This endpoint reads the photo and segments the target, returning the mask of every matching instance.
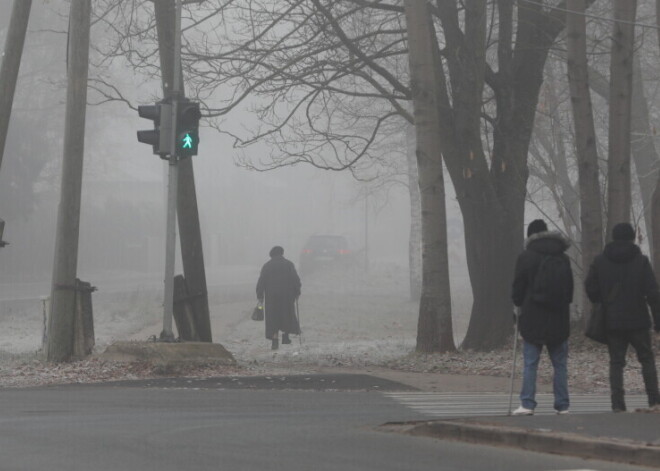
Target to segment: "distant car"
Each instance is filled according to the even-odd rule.
[[[308,238],[302,250],[300,258],[300,269],[302,273],[308,273],[316,269],[321,266],[332,265],[342,265],[350,260],[351,252],[349,248],[347,239],[343,236],[335,235],[313,235]]]

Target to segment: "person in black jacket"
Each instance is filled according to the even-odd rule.
[[[271,259],[263,265],[256,287],[256,295],[260,303],[264,303],[265,311],[265,334],[267,339],[272,340],[272,349],[279,349],[279,332],[283,331],[282,344],[291,344],[289,334],[300,334],[300,329],[295,310],[295,303],[301,292],[301,282],[293,263],[283,257],[284,249],[278,245],[271,249],[269,254]]]
[[[655,276],[649,260],[635,243],[635,230],[630,223],[619,223],[612,228],[612,242],[607,244],[602,254],[597,256],[591,266],[585,282],[586,292],[591,302],[600,303],[605,315],[605,319],[610,366],[609,376],[610,382],[612,410],[616,412],[626,411],[623,383],[623,372],[626,362],[626,355],[629,344],[634,348],[642,368],[642,373],[650,408],[660,405],[657,374],[650,331],[651,321],[647,305],[651,307],[656,332],[660,331],[660,294]]]
[[[519,318],[514,318],[518,323],[519,330],[523,340],[523,353],[524,363],[522,387],[520,395],[521,405],[512,415],[533,415],[537,403],[535,399],[537,370],[543,346],[545,345],[551,360],[554,372],[553,380],[554,408],[559,415],[568,413],[570,403],[569,399],[567,370],[569,326],[570,322],[569,307],[573,297],[573,280],[569,257],[565,253],[571,243],[558,232],[549,232],[546,223],[542,220],[538,219],[531,222],[528,227],[524,251],[519,255],[516,264],[512,292],[513,303],[520,308]],[[536,291],[541,279],[537,280],[537,276],[544,276],[552,286],[544,288],[555,294],[551,300],[540,299]],[[547,270],[553,265],[553,276],[547,277],[545,273],[541,274],[542,270]]]

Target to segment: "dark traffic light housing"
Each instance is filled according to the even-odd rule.
[[[167,103],[160,102],[153,105],[144,105],[138,106],[138,113],[140,117],[152,120],[154,123],[154,130],[143,130],[137,131],[137,141],[152,145],[153,153],[159,155],[163,158],[167,155],[171,155],[172,110],[171,105]]]
[[[9,243],[3,240],[2,239],[4,230],[5,222],[4,220],[0,219],[0,248],[5,246]]]
[[[176,153],[180,158],[184,158],[197,155],[199,142],[199,122],[201,117],[200,106],[199,102],[193,102],[186,99],[179,101],[177,107],[176,138]]]

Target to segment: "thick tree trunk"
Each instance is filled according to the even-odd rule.
[[[511,334],[512,328],[511,322],[513,311],[510,299],[511,291],[511,279],[514,267],[514,263],[522,245],[522,232],[518,230],[519,224],[511,224],[503,212],[492,203],[486,202],[481,210],[464,211],[466,249],[470,278],[473,291],[473,307],[467,334],[461,346],[464,349],[489,350],[501,346],[504,340]],[[521,218],[523,213],[522,208],[519,212]]]
[[[524,231],[524,212],[528,174],[527,157],[547,53],[564,24],[547,16],[539,5],[518,9],[518,26],[513,49],[512,10],[512,1],[504,0],[498,3],[500,19],[500,37],[498,48],[499,71],[496,78],[491,78],[489,82],[495,93],[497,116],[493,125],[493,147],[490,166],[486,180],[468,189],[464,179],[453,179],[458,192],[470,199],[469,204],[462,203],[464,219],[479,228],[474,231],[475,240],[481,239],[481,247],[475,245],[467,250],[478,254],[468,254],[471,278],[479,272],[480,283],[473,282],[475,304],[467,333],[462,346],[466,348],[487,349],[502,345],[509,338],[513,308],[511,301],[511,283],[516,256],[523,249]],[[478,160],[484,161],[479,152],[473,152],[478,143],[474,139],[471,146],[466,148]],[[484,266],[475,266],[475,259],[484,260]],[[485,251],[480,257],[478,250]]]
[[[584,15],[585,9],[585,0],[568,0],[566,9],[576,12],[567,14],[567,58],[568,76],[574,123],[577,154],[580,204],[581,240],[582,255],[581,262],[583,273],[587,271],[594,258],[602,250],[603,230],[597,147],[590,92],[586,51],[586,24]]]
[[[658,172],[658,179],[653,193],[651,205],[653,248],[652,256],[654,269],[658,272],[660,269],[660,172]],[[660,29],[660,0],[656,0],[656,23]],[[658,42],[660,47],[660,34],[658,34]]]
[[[0,67],[0,168],[2,163],[16,85],[25,39],[31,7],[32,0],[14,0],[8,32],[5,41],[4,53],[2,57],[2,64]]]
[[[47,357],[49,361],[58,362],[69,361],[73,355],[74,337],[74,318],[76,307],[76,283],[83,165],[85,124],[87,99],[89,43],[91,7],[91,0],[73,0],[70,9],[70,48],[68,52],[68,78],[64,144],[60,202],[58,212],[57,227],[51,296],[51,304],[48,331]]]
[[[419,315],[417,341],[417,350],[423,352],[441,352],[454,350],[448,263],[445,196],[441,150],[438,131],[439,123],[437,103],[433,44],[434,40],[427,3],[414,0],[406,0],[404,4],[408,31],[409,56],[417,145],[416,151],[419,173],[419,183],[421,199],[423,255],[423,281]]]
[[[608,175],[607,238],[611,237],[611,230],[614,225],[621,222],[630,222],[631,206],[630,154],[631,150],[630,132],[631,126],[631,111],[634,29],[634,23],[636,15],[637,0],[614,0],[614,23],[611,51],[610,84]]]

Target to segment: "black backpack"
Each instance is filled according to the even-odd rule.
[[[532,302],[542,305],[558,308],[570,303],[569,282],[571,278],[570,263],[561,253],[556,255],[545,255],[541,262],[534,278],[531,295]]]

